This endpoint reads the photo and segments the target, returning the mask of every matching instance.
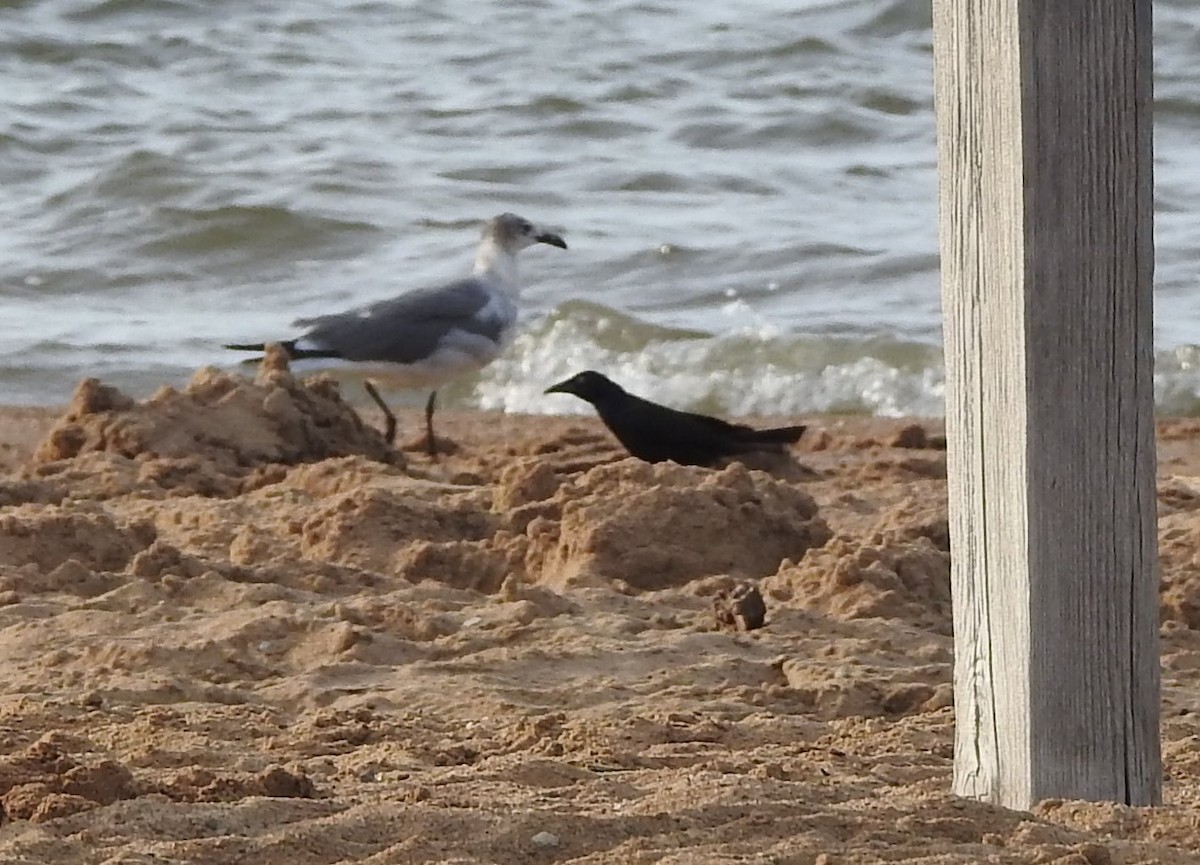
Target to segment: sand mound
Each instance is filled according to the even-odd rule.
[[[105,513],[68,510],[55,506],[40,508],[24,506],[8,509],[0,518],[0,564],[33,567],[43,572],[53,570],[69,560],[85,561],[97,569],[111,571],[122,569],[136,554],[151,544],[155,538],[154,526],[144,521],[133,521],[120,525]]]
[[[50,821],[121,801],[149,795],[185,802],[232,802],[251,797],[311,798],[316,795],[315,787],[303,773],[275,766],[256,772],[217,772],[193,766],[158,784],[137,781],[129,766],[112,760],[94,757],[96,746],[88,740],[52,732],[43,736],[20,752],[0,758],[0,805],[3,815],[12,820],[26,819],[36,823]]]
[[[509,509],[513,528],[523,528],[530,545],[526,561],[540,582],[562,586],[581,579],[618,580],[636,590],[655,590],[720,573],[754,578],[773,573],[785,558],[797,559],[829,539],[829,529],[818,516],[815,501],[802,489],[736,463],[720,471],[628,459],[596,467],[561,481],[543,464],[527,461],[503,477],[495,500]]]
[[[98,451],[133,459],[162,461],[147,471],[148,479],[167,489],[182,485],[197,493],[221,487],[210,478],[195,479],[196,473],[243,477],[254,468],[269,464],[295,464],[357,453],[386,463],[398,459],[379,433],[363,424],[356,413],[341,400],[336,382],[320,378],[301,383],[290,374],[281,351],[269,351],[253,383],[211,368],[200,370],[182,392],[166,387],[141,404],[91,378],[81,382],[64,417],[56,424],[32,457],[35,464],[51,463]]]
[[[43,822],[136,796],[138,792],[132,774],[127,767],[110,760],[81,763],[64,752],[64,745],[71,742],[71,738],[52,733],[44,736],[21,753],[0,758],[0,804],[8,819],[28,819],[34,822]]]
[[[950,555],[924,536],[913,539],[889,533],[866,544],[854,537],[839,536],[809,558],[795,565],[788,563],[766,582],[768,591],[775,596],[798,600],[807,607],[841,619],[873,618],[878,617],[904,619],[938,633],[949,634],[952,615],[950,589]]]
[[[1200,525],[1190,507],[1186,513],[1160,516],[1160,560],[1162,564],[1162,588],[1160,596],[1161,617],[1164,622],[1178,624],[1192,630],[1200,630],[1200,573],[1196,567],[1200,559]]]
[[[736,464],[720,471],[623,460],[565,476],[538,458],[512,461],[495,486],[450,484],[412,476],[400,468],[353,455],[279,470],[269,483],[225,501],[202,500],[197,495],[158,497],[133,510],[156,531],[111,566],[119,570],[136,554],[131,573],[156,580],[169,573],[190,577],[209,569],[233,580],[268,580],[285,586],[330,589],[329,580],[352,587],[432,581],[456,588],[496,593],[508,575],[553,587],[594,580],[629,591],[651,591],[716,574],[755,578],[774,573],[784,560],[797,560],[830,537],[812,498],[799,487]],[[118,479],[117,487],[145,500],[142,489],[126,475]],[[86,455],[54,464],[56,469],[97,456]],[[69,547],[53,555],[71,556]]]

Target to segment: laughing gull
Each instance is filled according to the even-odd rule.
[[[544,392],[572,394],[592,404],[603,422],[632,456],[652,463],[670,460],[682,465],[709,466],[721,458],[757,451],[781,451],[785,445],[796,442],[807,428],[803,425],[760,430],[708,416],[671,409],[631,394],[602,374],[589,369],[548,388]]]
[[[518,272],[516,254],[537,241],[564,249],[568,248],[563,238],[512,213],[503,213],[485,223],[471,276],[436,287],[420,289],[360,309],[293,322],[294,326],[309,328],[303,335],[280,343],[291,359],[322,368],[356,366],[388,378],[405,388],[432,388],[425,410],[428,453],[434,457],[437,453],[432,423],[438,387],[455,378],[483,368],[497,357],[513,337],[518,316]],[[397,421],[369,377],[363,386],[385,415],[387,442],[393,443]],[[230,350],[262,351],[264,343],[225,345]]]

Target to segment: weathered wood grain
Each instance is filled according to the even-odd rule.
[[[1161,796],[1152,329],[1153,221],[1150,0],[934,0],[947,417],[956,645],[955,792],[1023,809],[1049,795],[1154,804]]]

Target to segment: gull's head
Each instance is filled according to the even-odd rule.
[[[568,247],[560,235],[545,229],[514,213],[504,213],[489,220],[484,227],[483,237],[512,255],[536,243],[544,243],[564,249]]]
[[[591,370],[586,370],[575,375],[546,389],[545,393],[562,393],[571,394],[595,405],[605,400],[624,393],[621,387],[601,373]]]

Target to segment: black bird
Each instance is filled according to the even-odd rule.
[[[572,394],[592,404],[603,422],[631,455],[651,463],[671,460],[679,464],[709,466],[723,458],[755,451],[782,451],[785,445],[796,442],[806,430],[805,425],[760,430],[699,414],[680,411],[654,403],[629,393],[601,373],[588,370],[547,388],[545,392]]]

